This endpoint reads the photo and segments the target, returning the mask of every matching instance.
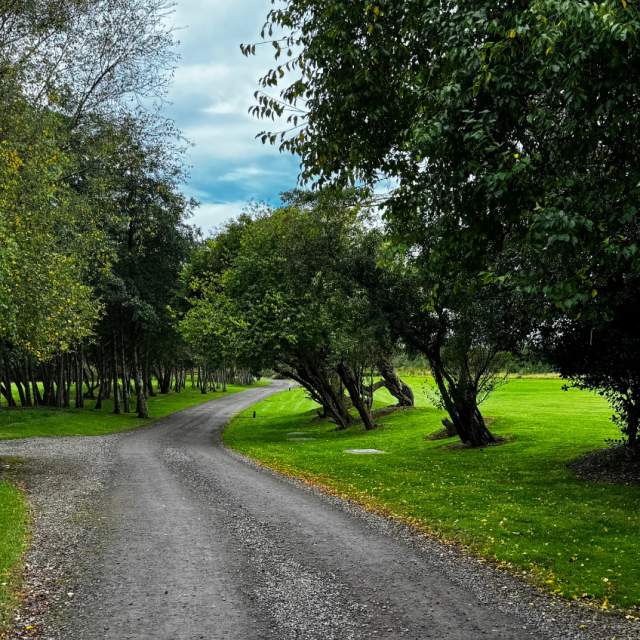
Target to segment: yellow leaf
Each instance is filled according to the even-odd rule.
[[[511,29],[508,33],[508,36],[511,40],[512,39],[516,38],[517,34],[517,33],[515,29]]]

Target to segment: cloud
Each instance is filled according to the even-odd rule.
[[[202,204],[196,211],[193,217],[189,222],[198,226],[207,234],[221,227],[227,221],[236,217],[241,214],[246,207],[247,203],[243,201],[229,201],[231,202],[210,203]]]
[[[297,158],[280,154],[276,148],[264,145],[255,136],[263,129],[272,127],[250,117],[247,111],[254,101],[253,94],[258,86],[257,80],[273,63],[271,47],[261,49],[258,56],[246,58],[240,52],[239,43],[255,41],[271,6],[270,0],[243,0],[237,3],[226,0],[178,0],[173,21],[180,44],[181,63],[177,69],[169,98],[171,103],[168,112],[194,146],[188,151],[188,162],[191,168],[191,178],[184,191],[201,201],[202,206],[193,220],[207,230],[243,209],[241,203],[254,199],[276,203],[281,192],[295,186],[299,165]]]
[[[265,178],[276,176],[289,175],[283,172],[274,171],[256,166],[243,166],[232,170],[218,178],[218,181],[223,182],[229,182],[233,183],[240,182],[244,182],[259,183]]]

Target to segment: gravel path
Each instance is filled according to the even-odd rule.
[[[0,455],[19,455],[27,460],[23,472],[34,510],[34,543],[28,556],[27,603],[19,615],[13,638],[36,637],[52,640],[271,640],[363,640],[373,638],[424,640],[526,639],[640,639],[640,626],[635,622],[595,613],[540,594],[510,576],[333,497],[263,469],[220,446],[220,431],[232,415],[274,392],[273,388],[257,388],[175,414],[146,429],[116,436],[0,442]]]

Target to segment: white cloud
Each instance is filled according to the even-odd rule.
[[[254,102],[254,92],[258,86],[257,80],[273,63],[273,47],[260,48],[257,56],[245,57],[240,53],[239,43],[255,41],[268,12],[272,7],[270,0],[178,0],[172,23],[178,28],[176,35],[181,42],[179,49],[182,60],[176,72],[169,98],[171,102],[169,112],[185,135],[195,145],[188,151],[188,163],[191,167],[192,180],[184,189],[205,203],[195,215],[194,222],[206,230],[241,211],[244,202],[249,199],[276,201],[279,193],[295,184],[297,164],[290,156],[281,155],[276,148],[263,145],[256,135],[264,129],[279,128],[271,122],[264,123],[251,117],[247,111]]]
[[[189,222],[198,226],[207,234],[221,226],[224,222],[234,218],[241,214],[247,206],[246,201],[234,201],[230,202],[212,203],[201,204],[196,210],[193,217]]]
[[[279,176],[283,175],[283,172],[275,171],[270,170],[255,166],[243,166],[234,169],[216,179],[220,182],[238,182],[242,181],[249,182],[256,182],[266,177]]]

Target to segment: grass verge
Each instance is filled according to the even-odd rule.
[[[277,470],[306,479],[374,510],[399,519],[442,540],[463,545],[471,552],[490,559],[556,594],[608,607],[640,611],[640,555],[637,550],[640,521],[640,487],[580,481],[567,464],[578,456],[605,445],[605,440],[617,436],[606,403],[597,395],[575,390],[563,391],[561,380],[550,378],[520,378],[499,389],[483,407],[494,433],[508,440],[504,445],[477,450],[450,447],[456,439],[428,440],[426,436],[439,430],[442,413],[429,404],[422,379],[410,379],[417,397],[417,408],[396,411],[379,418],[380,429],[367,433],[359,425],[338,433],[332,424],[318,418],[314,404],[298,389],[272,396],[236,417],[225,431],[225,444]],[[379,455],[350,455],[344,450],[372,448],[387,452]],[[379,397],[379,404],[392,403],[385,390]]]
[[[87,401],[84,409],[68,409],[60,410],[41,407],[32,409],[0,409],[0,440],[41,436],[46,437],[101,435],[129,430],[150,424],[154,420],[161,418],[186,408],[241,391],[249,387],[234,385],[228,385],[226,394],[220,391],[203,394],[198,390],[187,388],[180,393],[159,394],[148,399],[150,419],[146,420],[138,418],[136,413],[113,415],[111,401],[105,401],[101,410],[93,410],[94,401]],[[253,386],[268,384],[267,382],[259,382]],[[132,409],[136,401],[132,398]]]
[[[4,638],[4,632],[7,628],[11,619],[11,614],[18,601],[18,594],[20,583],[20,564],[27,543],[29,512],[25,496],[15,485],[3,478],[5,469],[10,461],[6,461],[0,458],[0,638]]]

